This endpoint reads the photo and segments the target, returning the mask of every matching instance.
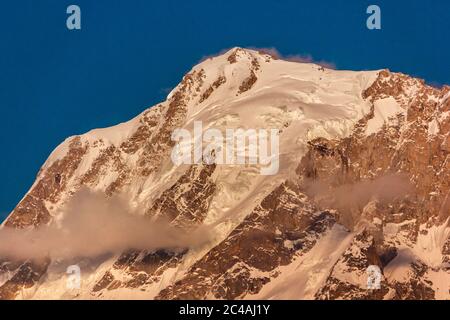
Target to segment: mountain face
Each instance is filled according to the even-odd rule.
[[[387,70],[358,72],[330,70],[314,64],[287,62],[257,51],[235,48],[220,56],[206,60],[193,68],[163,102],[150,108],[129,122],[67,139],[50,156],[39,172],[35,183],[3,224],[2,230],[32,230],[56,224],[65,213],[66,205],[85,187],[112,199],[120,194],[131,208],[138,208],[145,219],[163,219],[175,228],[189,232],[199,227],[206,228],[210,236],[207,242],[174,250],[167,248],[132,248],[99,256],[62,258],[53,256],[13,259],[0,256],[0,299],[111,299],[122,298],[145,299],[450,299],[450,86],[439,89],[428,86],[421,80]],[[213,128],[224,132],[228,129],[277,129],[279,133],[279,168],[275,175],[261,175],[261,163],[238,164],[200,163],[177,165],[171,159],[176,143],[172,138],[173,131],[181,128],[191,132],[199,121],[203,131]],[[66,288],[67,268],[77,264],[81,271],[81,288]],[[379,268],[380,287],[368,289],[369,267]]]

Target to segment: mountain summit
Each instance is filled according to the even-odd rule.
[[[68,138],[49,157],[39,172],[33,186],[3,224],[0,233],[37,232],[33,242],[49,253],[41,257],[32,256],[39,247],[15,257],[7,251],[8,236],[0,246],[0,299],[109,299],[124,298],[155,299],[450,299],[450,137],[450,86],[439,89],[427,86],[422,80],[386,70],[357,72],[333,70],[311,63],[288,62],[254,50],[234,48],[219,56],[206,59],[191,70],[165,100],[126,123]],[[277,130],[279,166],[276,174],[260,175],[261,164],[248,159],[246,163],[198,163],[177,165],[172,160],[176,143],[172,134],[181,129],[194,133],[197,123],[202,123],[201,134],[231,130]],[[66,231],[83,231],[76,243],[81,250],[71,251],[57,246]],[[67,270],[72,266],[80,268],[80,287],[67,287]],[[159,227],[148,226],[148,233],[159,236],[140,242],[147,220]],[[123,218],[123,211],[129,211],[140,223]],[[369,286],[373,271],[380,286]],[[236,154],[249,151],[245,147]]]

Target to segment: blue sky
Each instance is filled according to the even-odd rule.
[[[284,55],[311,55],[314,59],[331,62],[339,69],[376,69],[387,68],[420,77],[433,84],[450,84],[450,0],[421,1],[415,0],[378,1],[350,0],[332,1],[248,1],[112,0],[10,0],[2,3],[0,14],[0,144],[2,152],[0,159],[0,218],[10,212],[32,184],[39,169],[51,151],[68,136],[83,133],[93,128],[109,126],[130,119],[146,108],[164,99],[168,90],[175,86],[185,73],[203,57],[234,46],[251,47],[275,47]],[[82,30],[70,32],[66,27],[66,8],[71,4],[79,4],[82,14]],[[382,15],[382,30],[371,31],[366,28],[366,7],[371,4],[380,5]]]

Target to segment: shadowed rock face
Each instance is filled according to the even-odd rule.
[[[29,289],[33,287],[40,279],[45,272],[49,263],[48,259],[44,261],[38,261],[26,262],[22,264],[16,269],[14,274],[12,278],[5,283],[1,288],[0,293],[0,300],[8,300],[16,298],[17,291],[24,289]]]
[[[15,209],[8,218],[5,223],[5,227],[22,229],[32,227],[36,228],[50,222],[51,218],[44,201],[55,203],[58,201],[62,191],[66,188],[67,181],[71,179],[82,158],[86,151],[86,147],[82,146],[79,139],[75,138],[70,142],[68,154],[60,160],[55,161],[46,171],[45,175],[40,179]],[[19,291],[23,288],[30,288],[35,285],[46,271],[49,261],[46,259],[42,261],[24,261],[2,262],[0,256],[0,264],[8,266],[0,270],[0,274],[9,273],[14,275],[0,287],[0,299],[14,299]]]
[[[429,275],[433,271],[450,276],[450,238],[443,238],[438,251],[442,256],[441,264],[432,264],[419,254],[406,261],[407,276],[401,279],[392,276],[394,266],[426,236],[434,237],[432,228],[442,226],[450,216],[450,115],[449,87],[437,89],[424,85],[423,81],[384,70],[370,87],[360,94],[371,104],[371,111],[358,122],[346,138],[340,139],[311,138],[306,145],[306,153],[300,160],[295,174],[264,193],[243,218],[220,241],[193,260],[190,250],[128,250],[115,257],[107,267],[99,271],[88,293],[92,297],[102,298],[112,291],[130,289],[145,293],[148,288],[160,288],[151,296],[160,299],[240,299],[259,292],[282,275],[282,268],[304,257],[337,225],[344,225],[353,239],[327,271],[325,279],[314,294],[315,299],[432,299],[438,297]],[[191,165],[180,168],[174,174],[167,165],[174,142],[170,139],[173,131],[186,125],[190,113],[195,114],[199,105],[206,106],[210,98],[228,86],[234,79],[221,72],[212,80],[202,68],[196,68],[184,77],[167,101],[148,110],[139,116],[132,133],[118,143],[112,143],[106,138],[85,139],[81,136],[68,139],[67,151],[57,159],[42,168],[34,185],[5,222],[5,228],[35,228],[51,223],[58,209],[82,186],[99,189],[109,196],[134,189],[133,198],[145,203],[145,214],[150,219],[169,221],[176,228],[191,230],[206,223],[211,204],[223,201],[218,196],[225,181],[218,180],[220,168],[215,165]],[[0,259],[0,299],[15,299],[23,289],[37,288],[51,264],[50,258],[39,261],[5,261]],[[231,96],[250,94],[261,81],[262,64],[273,61],[269,56],[261,58],[240,48],[231,51],[225,61],[227,66],[237,66],[245,58],[247,65],[244,77],[232,85]],[[355,192],[375,181],[399,174],[413,187],[404,193],[392,188],[392,195],[386,199],[367,192],[358,198],[336,199],[336,195]],[[370,122],[377,116],[376,102],[388,98],[393,98],[404,112],[395,115],[373,134],[366,133]],[[380,290],[366,290],[366,269],[372,265],[379,266],[384,276]],[[169,270],[182,270],[170,283],[163,281]],[[163,187],[150,195],[145,190],[164,180]],[[313,186],[321,186],[319,192]]]
[[[137,175],[147,175],[154,171],[169,156],[173,143],[170,138],[171,132],[183,123],[186,113],[186,103],[188,91],[193,85],[192,75],[188,74],[181,83],[179,89],[166,106],[160,105],[144,113],[139,121],[140,125],[134,134],[118,148],[113,145],[103,148],[104,142],[101,138],[93,143],[82,141],[80,137],[73,137],[68,146],[68,150],[62,158],[53,162],[50,167],[41,169],[37,182],[8,218],[5,223],[5,227],[18,228],[37,228],[43,225],[50,223],[52,218],[47,206],[49,203],[56,206],[61,199],[63,195],[72,194],[82,186],[95,186],[104,175],[111,172],[117,172],[117,179],[105,188],[105,194],[110,195],[118,192]],[[0,297],[11,299],[15,298],[21,289],[31,287],[31,281],[36,282],[45,274],[49,261],[43,262],[14,262],[18,267],[13,270],[7,269],[8,273],[14,275],[0,287]],[[93,162],[89,170],[80,176],[74,176],[88,150],[100,148],[99,154]],[[121,155],[123,151],[130,155],[141,150],[137,168],[128,167]],[[0,275],[7,271],[0,269]]]
[[[157,218],[161,218],[170,221],[171,223],[181,227],[186,227],[200,225],[203,221],[206,215],[209,206],[210,200],[216,190],[216,185],[211,176],[215,172],[216,164],[202,166],[192,165],[177,181],[173,186],[165,191],[153,204],[147,215]]]
[[[319,299],[432,299],[436,297],[431,283],[424,275],[431,267],[419,260],[411,262],[409,266],[409,277],[402,282],[385,280],[381,290],[369,291],[341,279],[343,264],[346,272],[363,275],[368,265],[377,265],[383,270],[397,255],[396,246],[400,245],[399,240],[386,239],[383,235],[383,228],[390,224],[402,225],[401,232],[411,246],[417,242],[420,224],[440,225],[450,217],[448,205],[450,173],[448,143],[450,117],[439,123],[441,128],[448,128],[440,134],[430,137],[428,131],[428,127],[435,117],[449,110],[449,98],[442,100],[449,92],[449,87],[439,90],[426,86],[421,82],[400,74],[392,74],[385,71],[381,73],[373,85],[362,94],[367,98],[373,100],[389,96],[394,97],[408,111],[406,117],[398,115],[398,121],[391,125],[385,124],[380,131],[369,136],[364,135],[364,129],[373,114],[361,120],[350,137],[346,139],[333,141],[318,139],[310,142],[309,151],[302,161],[297,171],[303,181],[314,180],[324,182],[330,189],[331,193],[342,185],[357,184],[363,181],[372,180],[392,174],[402,174],[413,187],[412,193],[404,197],[395,197],[386,203],[374,202],[372,209],[367,202],[366,207],[350,206],[343,208],[336,207],[341,212],[336,216],[337,221],[357,230],[361,230],[361,221],[379,219],[380,223],[364,227],[350,247],[344,254],[332,271],[325,285],[315,296]],[[445,245],[442,249],[443,259],[441,269],[449,271],[445,266],[448,256]],[[412,94],[407,91],[412,82],[418,84],[418,91]],[[325,201],[316,197],[319,206]],[[324,202],[328,205],[334,201]]]
[[[86,147],[81,144],[79,139],[75,138],[70,142],[69,151],[63,159],[55,161],[46,171],[45,176],[40,179],[37,183],[15,209],[11,214],[6,221],[5,226],[17,228],[36,227],[49,222],[51,217],[43,201],[48,201],[55,204],[58,201],[62,191],[66,188],[67,183],[72,177],[86,151]]]
[[[160,293],[158,299],[204,299],[208,298],[225,299],[234,299],[257,293],[274,275],[273,271],[281,265],[286,265],[290,263],[294,256],[303,254],[310,250],[319,236],[334,224],[332,216],[327,212],[316,212],[306,197],[294,183],[284,183],[270,193],[240,225],[221,243],[209,252],[200,260],[192,266],[185,277]],[[292,246],[287,246],[285,242],[292,243]]]
[[[152,207],[146,214],[150,217],[157,219],[162,219],[179,228],[186,229],[193,228],[200,225],[204,220],[210,200],[217,187],[211,177],[216,167],[215,165],[200,166],[192,166],[177,180],[175,184],[164,192],[160,197],[156,199]],[[149,251],[132,251],[122,254],[114,264],[112,268],[126,274],[128,278],[126,282],[115,279],[112,271],[106,271],[102,278],[96,284],[93,289],[94,293],[105,289],[112,290],[120,288],[137,288],[154,283],[160,280],[162,275],[167,269],[176,267],[182,260],[183,256],[187,253],[187,249],[180,251],[169,251],[165,250]]]
[[[122,254],[113,266],[113,270],[106,271],[103,276],[95,285],[92,290],[95,293],[100,292],[98,298],[102,295],[101,291],[106,289],[110,291],[122,288],[138,289],[146,285],[159,281],[164,271],[170,268],[176,267],[185,253],[185,251],[177,252],[172,252],[164,250],[160,250],[151,252],[143,251],[130,251]],[[127,280],[123,281],[115,279],[113,272],[119,271],[127,275]]]

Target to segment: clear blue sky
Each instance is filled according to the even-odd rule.
[[[334,63],[338,69],[373,69],[388,68],[424,78],[432,84],[450,84],[450,0],[332,1],[274,1],[224,1],[76,0],[10,0],[0,5],[0,146],[0,218],[12,210],[34,181],[37,172],[51,151],[68,136],[83,133],[93,128],[109,126],[130,119],[146,108],[164,99],[169,89],[175,86],[184,74],[203,57],[234,46],[251,47],[274,47],[284,54],[310,55],[316,59]],[[382,31],[369,31],[366,27],[366,9],[369,4],[378,4],[382,11]],[[66,7],[71,4],[80,5],[82,13],[82,31],[69,31],[66,27]]]

